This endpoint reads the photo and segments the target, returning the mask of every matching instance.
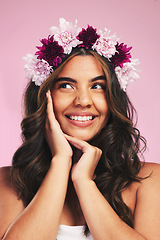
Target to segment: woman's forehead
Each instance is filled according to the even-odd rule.
[[[104,75],[103,70],[100,63],[95,57],[90,55],[85,56],[81,56],[77,55],[79,56],[75,56],[70,60],[66,63],[62,70],[59,74],[58,77],[65,76],[70,77],[71,75],[74,79],[74,77],[83,76],[87,76],[91,78],[96,76],[95,75],[99,76],[100,75]]]

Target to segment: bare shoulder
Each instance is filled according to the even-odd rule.
[[[9,167],[4,167],[0,168],[0,192],[5,191],[10,189],[12,191],[11,177],[10,173],[11,169],[11,167],[7,166]]]
[[[160,228],[159,230],[160,222],[160,164],[154,163],[145,163],[142,167],[142,168],[139,175],[143,178],[137,190],[137,200],[134,217],[135,217],[134,222],[135,220],[135,229],[148,239],[160,239]]]
[[[10,176],[11,167],[4,167],[0,168],[0,227],[1,225],[0,232],[0,239],[2,238],[5,232],[9,226],[19,214],[23,211],[24,207],[23,202],[20,200],[19,200],[16,192],[11,182],[11,174]]]
[[[5,166],[7,167],[1,167],[0,170],[0,182],[4,180],[7,176],[7,179],[10,175],[11,167],[9,166]]]
[[[4,192],[8,195],[9,194],[17,196],[16,192],[11,182],[11,167],[9,166],[5,167],[0,168],[0,191],[1,193]],[[0,194],[1,198],[2,196],[2,194]],[[5,194],[4,198],[6,196]]]
[[[150,182],[156,182],[158,181],[159,184],[160,176],[160,164],[156,163],[151,163],[147,162],[143,164],[139,175],[141,175],[139,176],[145,179],[143,180],[142,181],[143,184],[141,185],[148,184]]]
[[[143,179],[139,185],[138,190],[138,194],[137,196],[141,199],[146,198],[148,194],[149,196],[154,198],[156,194],[160,195],[160,164],[156,163],[145,163],[142,167],[139,175],[140,175]]]

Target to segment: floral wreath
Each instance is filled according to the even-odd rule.
[[[75,24],[68,22],[63,18],[60,18],[60,23],[59,27],[52,26],[50,29],[53,35],[49,35],[47,39],[45,38],[41,40],[42,46],[38,47],[38,51],[34,54],[28,54],[23,58],[26,62],[25,69],[28,73],[27,78],[32,80],[36,86],[40,86],[54,70],[62,61],[64,57],[71,53],[72,49],[76,47],[83,47],[83,48],[95,50],[99,55],[103,56],[109,60],[114,68],[120,84],[123,91],[126,91],[126,87],[130,82],[134,82],[139,76],[136,71],[137,71],[136,67],[139,63],[139,59],[131,59],[130,51],[133,47],[128,47],[123,43],[119,43],[116,34],[110,35],[110,31],[106,27],[104,31],[95,29],[91,26],[88,26],[86,29],[77,27],[77,21],[75,21]]]

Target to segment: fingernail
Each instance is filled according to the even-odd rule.
[[[46,98],[48,98],[48,90],[46,93]]]

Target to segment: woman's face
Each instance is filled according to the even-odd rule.
[[[108,105],[106,99],[106,82],[104,74],[101,66],[99,62],[92,56],[75,56],[65,65],[63,69],[60,73],[51,92],[52,96],[55,115],[60,125],[63,132],[71,136],[87,141],[91,139],[100,132],[105,125],[108,119],[109,115]]]

